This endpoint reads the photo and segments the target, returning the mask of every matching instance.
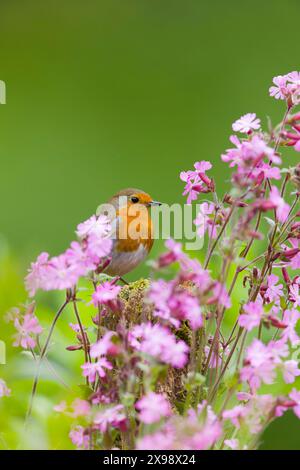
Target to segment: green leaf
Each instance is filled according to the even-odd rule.
[[[87,399],[94,393],[92,389],[89,386],[85,385],[78,385],[79,389],[81,390],[82,396],[83,399]]]

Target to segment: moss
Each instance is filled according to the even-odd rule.
[[[149,287],[151,282],[147,279],[142,278],[129,284],[124,286],[121,291],[119,295],[121,299],[125,301],[129,301],[130,297],[136,292],[142,293],[146,291]]]
[[[122,312],[126,319],[127,327],[146,321],[150,318],[153,311],[153,307],[149,303],[144,302],[145,294],[150,285],[150,281],[147,279],[141,279],[123,287],[119,295],[120,298],[123,303],[123,312]]]
[[[153,306],[149,303],[145,302],[145,295],[150,285],[150,281],[143,278],[122,287],[119,297],[123,304],[122,314],[126,324],[126,328],[130,328],[134,325],[153,319]],[[164,378],[160,378],[156,386],[156,391],[167,395],[174,409],[179,409],[186,396],[186,391],[184,383],[185,378],[188,371],[187,367],[180,369],[169,367]],[[177,338],[183,340],[190,346],[191,344],[191,330],[186,321],[181,326],[175,333]],[[187,282],[182,288],[191,289],[195,286]]]

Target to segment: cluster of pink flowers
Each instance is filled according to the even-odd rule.
[[[152,424],[158,421],[162,418],[170,416],[172,412],[170,404],[166,398],[163,395],[152,392],[150,392],[144,396],[136,403],[136,407],[139,411],[139,420],[146,424]]]
[[[203,325],[202,314],[197,297],[194,295],[187,289],[182,288],[179,278],[171,282],[167,282],[161,279],[152,283],[148,295],[149,299],[155,306],[154,315],[173,324],[174,326],[179,327],[182,321],[187,320],[189,323],[192,329],[198,329]]]
[[[137,449],[144,450],[206,450],[211,448],[218,440],[222,435],[222,425],[210,406],[205,402],[201,402],[196,409],[190,409],[186,417],[182,417],[174,416],[170,418],[162,428],[155,432],[147,435],[140,439],[137,444]]]
[[[34,296],[37,290],[41,289],[46,291],[51,290],[62,290],[74,288],[80,277],[85,276],[90,272],[97,269],[103,258],[109,256],[112,246],[112,240],[107,237],[111,229],[109,221],[106,217],[101,215],[97,219],[95,215],[86,221],[78,225],[76,234],[81,238],[80,242],[74,241],[64,253],[56,257],[50,258],[48,253],[44,253],[40,254],[35,262],[31,264],[31,267],[25,281],[26,287],[31,297]]]
[[[194,163],[194,170],[185,171],[180,173],[180,179],[186,183],[183,195],[187,197],[187,203],[190,204],[197,199],[200,193],[209,193],[214,189],[214,185],[213,180],[206,175],[206,171],[210,170],[212,167],[211,163],[206,161],[203,161]]]
[[[300,72],[295,71],[284,75],[280,75],[273,78],[273,86],[271,86],[269,90],[270,96],[274,96],[277,99],[283,100],[287,101],[289,108],[300,103]]]
[[[187,356],[189,349],[185,341],[177,340],[173,333],[168,328],[160,326],[159,324],[153,324],[149,322],[139,325],[134,326],[130,331],[129,336],[129,342],[132,348],[148,356],[151,356],[164,363],[169,364],[176,368],[182,368],[188,362],[188,356]]]
[[[236,147],[225,150],[227,152],[221,156],[224,163],[230,163],[230,167],[236,167],[236,171],[232,176],[233,182],[241,187],[247,187],[249,180],[253,183],[260,184],[262,180],[269,179],[280,180],[280,171],[278,167],[274,167],[270,164],[280,164],[281,160],[273,148],[268,145],[265,140],[263,135],[259,133],[252,133],[247,139],[241,140],[235,135],[230,137],[230,141]]]
[[[277,368],[282,369],[284,379],[286,383],[293,383],[295,379],[300,373],[298,366],[298,362],[294,360],[284,360],[289,354],[289,350],[287,344],[283,341],[272,341],[265,345],[262,341],[255,339],[247,349],[245,356],[244,366],[240,372],[242,382],[248,382],[250,387],[251,391],[255,392],[260,386],[262,382],[269,384],[272,384],[275,378],[275,372]]]
[[[291,409],[300,419],[300,396],[296,379],[300,376],[298,322],[300,318],[300,276],[294,271],[300,269],[300,213],[298,205],[300,194],[300,165],[287,169],[281,168],[280,148],[287,145],[296,150],[300,149],[300,113],[291,114],[300,99],[300,73],[294,72],[275,78],[269,95],[286,101],[287,111],[281,123],[269,132],[262,131],[260,119],[253,113],[245,114],[232,124],[233,131],[241,133],[243,137],[230,136],[233,146],[220,157],[233,170],[231,190],[222,197],[217,194],[215,181],[207,174],[213,167],[208,161],[195,162],[194,169],[180,174],[188,204],[201,199],[194,222],[199,238],[207,239],[201,262],[185,253],[181,244],[171,239],[166,242],[167,250],[153,263],[150,282],[122,287],[118,284],[119,278],[106,278],[98,275],[105,267],[111,251],[110,228],[107,218],[94,216],[77,227],[78,241],[72,243],[65,253],[54,258],[43,252],[31,267],[25,282],[30,295],[34,295],[37,289],[67,289],[65,306],[72,303],[77,323],[70,324],[78,343],[67,347],[67,351],[76,351],[84,356],[80,370],[86,382],[84,394],[69,404],[62,402],[54,407],[57,412],[66,414],[74,421],[70,435],[73,444],[80,449],[105,449],[121,448],[181,450],[226,449],[257,449],[262,432],[276,418]],[[31,305],[23,314],[18,311],[11,312],[10,318],[17,330],[14,344],[33,351],[39,344],[36,339],[43,332]],[[86,300],[80,298],[81,292],[75,288],[81,276],[92,284]],[[81,300],[91,312],[92,324],[81,324]],[[0,380],[0,396],[10,394],[5,384]]]
[[[12,322],[16,330],[16,333],[13,338],[14,338],[13,346],[18,347],[25,349],[29,349],[33,350],[37,344],[37,339],[39,335],[43,332],[43,329],[39,322],[38,318],[35,314],[35,303],[31,301],[21,312],[21,309],[12,309],[8,314],[6,318],[8,322]]]
[[[107,307],[115,311],[120,308],[120,303],[118,299],[118,295],[122,287],[115,285],[115,280],[112,281],[108,281],[104,282],[96,287],[95,291],[92,296],[92,301],[95,307],[102,305]]]

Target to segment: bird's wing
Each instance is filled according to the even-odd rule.
[[[108,234],[107,237],[113,240],[116,240],[117,238],[118,229],[120,221],[120,217],[119,216],[115,218],[111,221],[111,229]]]

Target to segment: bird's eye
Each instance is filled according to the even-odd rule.
[[[134,203],[138,203],[139,202],[139,198],[134,196],[132,197],[131,198],[131,202]]]

